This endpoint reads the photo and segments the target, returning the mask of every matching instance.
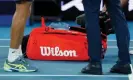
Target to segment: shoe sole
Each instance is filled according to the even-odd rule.
[[[114,73],[123,74],[131,74],[133,72],[130,71],[126,72],[128,71],[123,71],[113,70],[111,71],[110,72],[110,73]]]
[[[103,73],[91,72],[80,72],[86,74],[98,75],[103,75]]]
[[[86,74],[99,75],[103,75],[103,73],[102,72],[92,71],[82,71],[80,72]]]
[[[38,70],[27,70],[21,71],[17,69],[12,68],[8,69],[10,68],[5,68],[3,69],[7,72],[36,72]]]

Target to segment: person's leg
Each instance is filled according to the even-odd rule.
[[[8,58],[5,63],[4,66],[4,70],[9,71],[14,71],[23,72],[27,72],[36,71],[36,69],[34,68],[32,68],[25,64],[24,63],[21,58],[22,54],[19,53],[21,53],[19,47],[22,41],[23,36],[24,32],[24,30],[26,23],[27,19],[29,15],[30,10],[31,2],[28,2],[31,0],[25,1],[22,0],[22,1],[17,0],[16,3],[16,10],[13,17],[12,21],[11,30],[11,38],[9,51]],[[21,63],[21,67],[20,65]]]
[[[82,73],[92,74],[96,74],[100,75],[102,74],[101,61],[102,46],[101,39],[101,35],[99,23],[99,18],[100,6],[101,0],[83,0],[83,2],[86,18],[85,16],[86,26],[87,33],[88,45],[88,54],[90,57],[90,61],[91,61],[89,65],[86,67],[82,69]]]
[[[30,9],[30,7],[31,3],[27,2],[25,2],[21,4],[16,4],[16,9],[15,13],[13,17],[11,28],[11,38],[10,45],[10,49],[15,49],[13,50],[17,49],[16,50],[19,48],[21,41],[22,43],[22,38],[24,33],[25,23],[26,25],[26,20],[27,20]],[[8,59],[10,62],[10,50],[9,53]],[[12,59],[11,62],[13,61]],[[16,54],[18,54],[17,52]]]
[[[121,73],[125,73],[126,74],[131,73],[130,67],[129,64],[131,63],[129,53],[129,48],[130,36],[127,24],[124,13],[123,14],[122,9],[120,4],[120,0],[106,0],[106,6],[111,19],[114,26],[115,26],[115,30],[117,41],[117,45],[119,50],[118,53],[119,61],[117,63],[117,65],[116,65],[112,68],[111,72]],[[122,70],[121,67],[118,67],[119,66],[122,66],[123,69]],[[115,68],[117,67],[117,69]],[[120,69],[121,69],[120,71],[119,69]]]
[[[102,48],[101,41],[101,34],[99,24],[99,19],[100,5],[101,0],[96,1],[94,0],[83,0],[83,4],[84,4],[86,19],[85,17],[86,25],[87,35],[88,43],[88,47],[89,47],[88,51],[88,55],[90,55],[92,61],[99,62],[101,62],[101,52]]]
[[[76,17],[76,23],[82,26],[83,28],[85,25],[85,21],[84,17],[85,19],[85,14],[82,14]],[[123,9],[124,8],[127,6],[128,2],[128,0],[120,0],[121,1],[121,5]],[[105,2],[102,10],[102,12],[107,12],[106,5],[106,4]],[[124,11],[125,13],[126,15],[126,11]],[[128,10],[127,8],[126,10]],[[125,10],[126,9],[124,9],[124,10]]]

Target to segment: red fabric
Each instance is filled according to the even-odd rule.
[[[60,30],[55,30],[48,27],[46,28],[42,27],[40,28],[36,28],[31,32],[29,40],[27,46],[27,55],[29,59],[42,60],[89,60],[87,44],[87,41],[86,34],[74,31]],[[45,52],[45,51],[47,51],[49,52]],[[46,53],[48,54],[46,55],[45,53]]]
[[[89,60],[90,58],[88,52],[88,48],[86,34],[84,33],[79,32],[75,31],[67,30],[56,30],[49,28],[51,27],[46,27],[45,22],[44,24],[44,20],[42,17],[42,27],[37,28],[33,29],[30,35],[27,46],[26,52],[29,59],[40,60],[79,60]],[[107,40],[106,36],[105,37],[102,41],[103,49],[102,48],[103,53],[102,53],[101,57],[104,57],[104,53],[106,52],[107,46]]]

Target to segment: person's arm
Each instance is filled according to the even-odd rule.
[[[128,0],[120,0],[121,2],[122,7],[126,6],[128,4]]]
[[[128,4],[128,0],[120,0],[121,2],[122,9],[124,7]],[[105,12],[106,12],[106,3],[105,3],[102,11]]]

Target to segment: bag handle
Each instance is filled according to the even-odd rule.
[[[44,17],[41,17],[41,26],[46,28],[46,25]]]
[[[47,33],[49,31],[49,27],[46,26],[45,19],[44,17],[41,17],[41,28],[42,26]]]

